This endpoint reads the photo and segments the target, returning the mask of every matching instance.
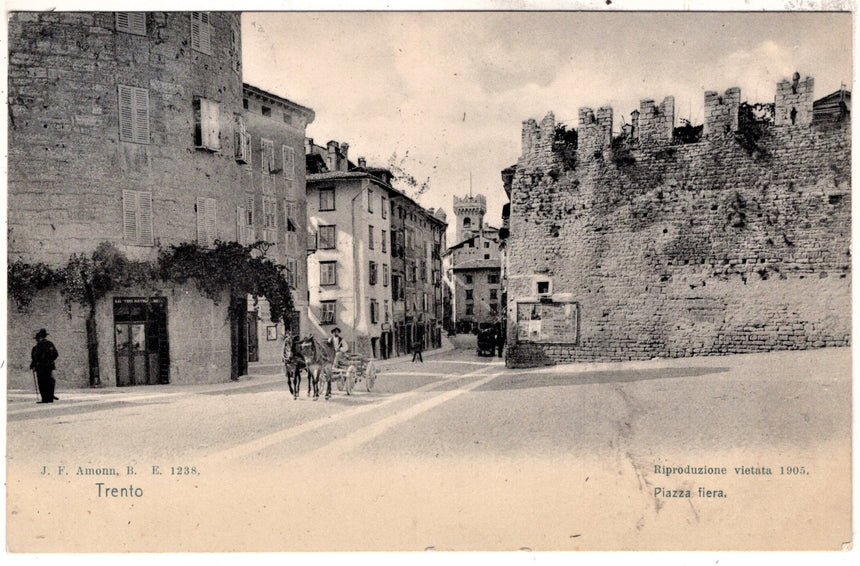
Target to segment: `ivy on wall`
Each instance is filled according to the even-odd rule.
[[[31,304],[32,296],[40,291],[58,283],[58,273],[43,263],[29,264],[20,259],[18,259],[8,265],[7,276],[7,288],[9,296],[15,300],[20,310],[24,310]]]
[[[111,243],[102,242],[91,255],[73,254],[65,266],[55,269],[43,263],[30,264],[18,259],[8,265],[8,293],[17,303],[19,310],[26,310],[36,293],[50,287],[58,287],[70,309],[72,302],[93,309],[98,301],[109,292],[129,287],[150,288],[155,291],[159,282],[182,284],[192,281],[203,294],[217,303],[221,293],[226,290],[233,296],[265,297],[269,302],[272,322],[280,322],[293,307],[291,292],[285,276],[286,267],[265,257],[269,244],[263,242],[242,246],[234,242],[218,242],[211,248],[205,248],[193,243],[184,243],[160,249],[156,262],[130,260]]]

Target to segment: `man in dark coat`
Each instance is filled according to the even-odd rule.
[[[423,358],[422,354],[423,348],[423,338],[419,337],[413,344],[413,356],[412,360],[413,364],[417,360],[423,363]]]
[[[55,382],[52,373],[55,368],[55,361],[58,357],[58,353],[53,343],[46,339],[48,334],[44,328],[39,330],[34,337],[37,341],[31,352],[31,360],[30,369],[35,371],[38,383],[38,387],[42,400],[38,403],[51,403],[59,398],[54,396]]]
[[[498,352],[498,357],[503,357],[503,351],[505,344],[506,339],[506,335],[505,326],[501,322],[497,322],[495,326],[494,340],[496,348]]]

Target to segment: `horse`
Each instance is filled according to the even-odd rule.
[[[293,336],[291,332],[287,331],[284,342],[283,355],[283,362],[285,366],[285,372],[290,392],[293,396],[294,400],[298,398],[301,374],[300,373],[301,369],[306,369],[306,365],[302,356],[298,350],[298,336]]]
[[[309,379],[309,395],[311,385],[313,389],[313,400],[319,399],[319,383],[320,375],[324,374],[327,382],[327,386],[325,394],[325,399],[329,399],[331,395],[331,382],[332,366],[334,359],[334,355],[333,350],[329,344],[320,342],[312,336],[308,336],[298,342],[298,348],[305,364]]]

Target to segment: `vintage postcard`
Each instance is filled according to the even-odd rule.
[[[176,11],[162,5],[133,10],[7,8],[6,347],[6,548],[7,554],[311,552],[534,551],[829,551],[821,560],[855,559],[852,524],[852,167],[853,13],[850,4],[789,11],[623,11],[603,2],[578,6],[479,6],[482,11],[229,11]]]

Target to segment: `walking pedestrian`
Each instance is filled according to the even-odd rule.
[[[34,338],[37,341],[31,352],[31,360],[30,369],[34,371],[36,375],[38,388],[42,400],[37,403],[51,403],[59,398],[54,396],[55,382],[52,373],[55,368],[55,361],[58,357],[58,353],[53,343],[47,340],[48,332],[43,328],[37,332]]]
[[[415,363],[416,359],[423,363],[422,348],[422,341],[419,339],[414,342],[413,347],[413,355],[412,362]]]

